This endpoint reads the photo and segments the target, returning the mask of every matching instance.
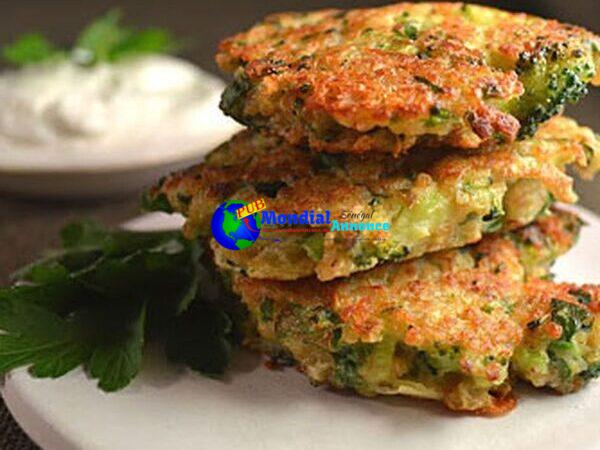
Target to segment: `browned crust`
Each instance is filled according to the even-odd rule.
[[[399,337],[402,344],[416,349],[457,348],[461,350],[460,370],[463,375],[481,377],[493,383],[502,378],[502,365],[496,362],[511,360],[516,347],[525,339],[544,340],[559,340],[563,331],[560,325],[551,320],[553,301],[559,300],[589,311],[597,317],[600,313],[600,287],[596,285],[579,286],[568,283],[557,283],[527,276],[514,237],[527,240],[527,235],[550,233],[546,238],[566,242],[573,238],[568,225],[577,218],[566,212],[553,216],[545,217],[513,237],[491,236],[468,248],[441,252],[403,263],[389,263],[367,272],[325,283],[312,278],[290,282],[258,280],[235,274],[233,287],[252,311],[258,311],[265,298],[284,309],[289,306],[313,309],[322,307],[336,314],[343,324],[342,340],[346,343],[377,343],[389,335]],[[502,384],[503,388],[492,393],[489,406],[472,411],[477,414],[496,416],[507,413],[517,405],[509,384]],[[461,390],[450,382],[445,388],[442,401],[451,409],[464,410]],[[587,295],[590,303],[580,303],[581,294]],[[534,320],[540,325],[529,327]],[[488,357],[490,362],[481,364]]]
[[[535,54],[557,44],[569,54],[584,48],[590,53],[590,41],[598,42],[598,37],[581,28],[527,15],[455,3],[400,3],[379,8],[344,11],[331,9],[306,13],[282,13],[269,16],[252,28],[222,41],[216,59],[223,71],[243,73],[253,87],[244,102],[244,114],[250,124],[265,128],[294,144],[308,144],[312,149],[339,152],[389,151],[395,154],[403,153],[424,136],[458,147],[473,148],[492,143],[499,137],[506,141],[513,141],[519,129],[519,122],[501,106],[523,94],[523,86],[517,75],[516,67],[520,54]],[[432,109],[446,109],[456,119],[451,126],[423,128],[422,122],[428,118]],[[422,29],[414,39],[406,38],[405,26],[415,19]],[[332,138],[323,137],[330,129],[334,130]]]
[[[318,208],[331,210],[335,213],[357,204],[366,205],[373,195],[407,189],[407,185],[434,182],[452,187],[469,171],[488,168],[498,179],[509,179],[514,176],[541,180],[557,199],[568,203],[575,200],[571,178],[562,171],[563,163],[574,163],[581,168],[587,166],[586,149],[598,147],[596,137],[590,129],[578,126],[576,122],[564,117],[556,117],[542,126],[534,138],[526,142],[507,144],[494,151],[469,154],[444,151],[430,152],[422,158],[399,160],[387,155],[347,155],[338,165],[334,159],[331,170],[321,171],[317,166],[322,157],[297,147],[291,146],[276,138],[269,138],[247,131],[242,132],[209,155],[205,162],[169,176],[151,191],[150,197],[165,195],[173,209],[187,216],[189,221],[186,229],[190,237],[208,232],[209,220],[218,204],[230,199],[253,200],[262,195],[255,188],[256,184],[282,182],[282,187],[273,198],[267,198],[269,208],[282,213]],[[408,177],[414,169],[421,174],[410,183]],[[521,149],[536,160],[518,158]]]

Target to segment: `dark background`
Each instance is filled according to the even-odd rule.
[[[266,14],[288,10],[307,10],[326,7],[345,8],[383,5],[391,2],[367,0],[173,0],[122,1],[112,0],[83,0],[77,1],[55,0],[2,0],[0,12],[0,44],[9,41],[25,31],[42,31],[58,43],[69,44],[86,23],[111,8],[118,7],[123,11],[128,23],[141,26],[156,25],[167,27],[181,37],[190,38],[192,42],[185,55],[205,68],[216,73],[217,69],[212,60],[212,56],[220,39],[248,27]],[[534,13],[541,16],[558,18],[562,21],[573,23],[597,30],[600,25],[599,4],[597,0],[501,0],[473,2],[499,7],[510,10]]]
[[[122,9],[127,24],[142,26],[160,26],[168,28],[189,43],[182,55],[213,73],[218,73],[213,60],[213,54],[220,39],[248,27],[266,14],[287,10],[306,10],[324,7],[348,8],[389,4],[385,1],[251,0],[157,0],[134,1],[84,0],[75,1],[59,0],[0,0],[0,45],[13,41],[23,32],[40,31],[59,44],[69,45],[83,26],[97,16],[114,7]],[[102,203],[55,203],[7,198],[0,194],[0,284],[6,283],[8,274],[33,258],[43,249],[55,243],[57,233],[61,226],[75,217],[93,217],[109,225],[115,225],[138,214],[138,196]],[[516,11],[523,11],[584,26],[600,33],[600,0],[516,0],[512,1],[480,1],[474,2]],[[0,399],[0,450],[31,450],[36,448],[13,422]],[[585,124],[600,131],[600,89],[593,89],[586,100],[568,112]],[[600,213],[600,183],[586,183],[579,186],[583,203]]]

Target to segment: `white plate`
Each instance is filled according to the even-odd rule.
[[[200,450],[204,449],[297,450],[434,449],[555,450],[600,448],[600,427],[596,424],[600,413],[600,382],[593,382],[579,393],[563,396],[522,388],[517,409],[509,415],[498,418],[473,417],[450,413],[437,403],[397,397],[367,399],[310,386],[305,377],[292,370],[270,371],[261,366],[258,356],[248,353],[237,354],[232,372],[226,381],[211,380],[167,364],[157,351],[146,359],[143,371],[131,387],[117,394],[103,394],[79,371],[55,381],[31,379],[24,370],[15,372],[7,378],[3,391],[5,401],[17,420],[31,437],[46,450]],[[588,212],[581,211],[589,226],[584,228],[579,245],[555,266],[560,279],[581,282],[600,282],[600,267],[596,253],[600,234],[600,219]],[[137,229],[180,224],[180,219],[151,214],[134,222]]]
[[[225,116],[218,108],[221,93],[224,88],[223,82],[217,78],[206,74],[209,94],[204,102],[198,105],[196,113],[199,118],[193,131],[182,132],[174,127],[162,132],[158,135],[150,133],[133,133],[131,140],[124,148],[116,148],[109,151],[89,151],[66,149],[45,152],[11,148],[5,144],[0,146],[0,191],[21,195],[54,199],[84,199],[106,197],[128,193],[149,185],[166,173],[183,167],[199,159],[242,127]]]

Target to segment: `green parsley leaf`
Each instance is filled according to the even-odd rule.
[[[180,232],[134,232],[121,230],[110,232],[89,221],[68,225],[61,233],[63,248],[48,253],[45,257],[17,272],[14,277],[17,282],[13,287],[0,289],[0,375],[18,367],[27,367],[35,377],[59,377],[79,366],[83,366],[92,378],[98,379],[98,387],[106,391],[114,391],[126,387],[138,373],[147,337],[157,335],[168,326],[197,299],[199,279],[199,261],[201,250],[198,243],[185,240]]]
[[[55,378],[64,375],[83,363],[89,354],[89,349],[85,343],[76,338],[77,333],[76,328],[72,322],[59,316],[51,311],[21,297],[20,288],[0,290],[0,327],[4,333],[0,335],[0,373],[5,373],[13,369],[26,365],[30,366],[30,371],[34,376]]]
[[[103,16],[97,19],[85,27],[78,38],[75,47],[75,55],[78,61],[83,64],[90,64],[99,61],[109,61],[112,49],[126,39],[129,32],[120,26],[121,14],[119,10],[112,10]]]
[[[33,376],[43,378],[54,378],[62,376],[79,366],[86,365],[90,376],[98,380],[98,386],[105,391],[113,391],[127,386],[138,372],[140,364],[144,339],[144,309],[137,305],[126,305],[132,311],[126,312],[120,307],[118,317],[113,317],[114,311],[109,314],[106,308],[83,308],[63,317],[38,303],[34,302],[32,296],[20,295],[30,287],[17,287],[0,291],[0,327],[4,332],[0,337],[0,374],[21,366],[29,366],[29,371]]]
[[[173,213],[174,211],[172,206],[166,195],[163,193],[156,194],[151,192],[143,195],[141,203],[141,207],[143,211],[152,212],[160,212]]]
[[[241,324],[247,319],[247,310],[231,292],[227,279],[220,273],[216,271],[209,255],[204,254],[198,270],[202,291],[188,309],[174,320],[167,331],[165,349],[167,357],[174,363],[184,364],[193,370],[203,375],[215,378],[222,376],[230,365],[233,350],[242,340]]]
[[[218,377],[224,374],[230,363],[233,346],[231,336],[233,325],[231,317],[222,310],[203,305],[188,312],[176,320],[170,330],[166,346],[167,357],[173,362],[185,364],[193,370],[210,377]]]
[[[114,47],[111,54],[111,60],[115,60],[132,55],[159,53],[168,53],[176,51],[179,47],[172,36],[167,30],[158,28],[152,28],[136,32],[130,32],[128,37],[122,41],[119,45]]]
[[[105,391],[110,392],[119,390],[127,386],[138,373],[142,362],[142,352],[145,339],[145,327],[146,309],[145,305],[136,308],[135,312],[128,319],[126,314],[117,328],[113,322],[114,333],[109,335],[103,342],[96,346],[87,365],[88,371],[92,377],[99,379],[98,387]],[[105,337],[111,327],[103,329]]]
[[[59,57],[69,57],[75,62],[84,66],[88,66],[102,62],[114,62],[127,57],[156,53],[169,53],[177,51],[181,47],[168,30],[160,28],[150,28],[139,30],[121,25],[122,14],[119,9],[114,9],[89,24],[82,30],[71,50],[62,50],[57,47],[41,34],[35,33],[25,34],[15,42],[2,48],[2,56],[6,61],[17,66],[39,63]]]
[[[82,221],[69,224],[62,229],[60,234],[62,246],[66,249],[70,249],[84,247],[93,247],[100,248],[109,234],[105,230],[96,223],[92,221]]]
[[[22,36],[14,42],[3,47],[2,51],[2,55],[5,60],[10,63],[19,66],[38,63],[53,58],[64,56],[64,53],[56,47],[42,35],[37,33],[30,33]]]
[[[167,53],[175,50],[177,46],[172,36],[167,30],[156,28],[151,28],[139,31],[121,25],[121,12],[115,9],[88,25],[82,32],[77,40],[73,54],[75,59],[82,64],[86,65],[98,62],[112,62],[128,56],[152,53]]]

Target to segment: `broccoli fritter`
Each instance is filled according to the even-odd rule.
[[[333,231],[320,225],[311,226],[314,233],[263,225],[260,239],[251,246],[239,251],[228,250],[213,242],[218,264],[222,267],[240,270],[255,278],[291,280],[316,274],[320,280],[328,280],[369,269],[384,261],[398,261],[418,257],[429,252],[466,245],[478,241],[482,235],[523,226],[544,212],[552,198],[568,203],[575,200],[571,178],[563,172],[566,164],[574,163],[589,175],[597,170],[600,159],[600,143],[592,132],[563,117],[557,117],[545,124],[532,139],[504,145],[494,152],[450,152],[444,149],[415,152],[400,160],[388,154],[354,155],[333,155],[311,152],[253,132],[243,132],[210,154],[202,164],[167,178],[148,197],[149,206],[183,213],[188,219],[184,229],[187,237],[210,236],[211,216],[221,203],[230,200],[252,201],[264,197],[268,209],[281,213],[298,213],[304,210],[330,211],[332,220],[351,222],[356,220],[348,217],[361,212],[372,216],[366,221],[389,224],[389,231]]]
[[[486,237],[477,245],[432,254],[404,263],[388,263],[370,271],[339,280],[323,283],[314,278],[289,282],[258,280],[234,273],[233,288],[248,308],[254,329],[246,338],[246,344],[280,359],[283,354],[316,384],[326,383],[338,388],[350,388],[365,396],[401,394],[439,400],[451,409],[494,415],[511,410],[516,402],[511,392],[511,379],[517,376],[537,386],[548,386],[562,393],[574,391],[600,373],[600,321],[594,320],[600,312],[600,288],[559,284],[534,277],[546,273],[549,260],[568,250],[574,241],[580,225],[578,219],[569,213],[557,213],[516,232]]]
[[[586,92],[587,83],[600,84],[600,38],[581,28],[527,15],[507,12],[487,7],[457,3],[401,3],[378,8],[345,11],[332,9],[305,13],[272,14],[249,30],[224,40],[220,45],[216,60],[223,70],[234,74],[234,79],[223,94],[221,106],[225,113],[252,128],[281,136],[290,143],[310,146],[314,150],[333,152],[390,152],[397,155],[419,143],[445,144],[460,148],[478,148],[533,135],[538,124],[559,113],[565,104],[577,102]]]

